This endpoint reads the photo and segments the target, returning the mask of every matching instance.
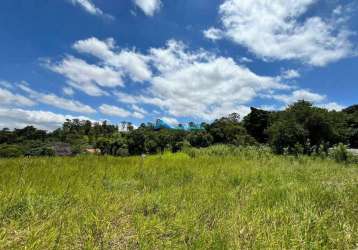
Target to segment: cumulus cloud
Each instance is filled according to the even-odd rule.
[[[2,88],[0,88],[0,103],[3,107],[3,105],[10,106],[32,106],[36,104],[34,101],[24,96],[17,94],[13,93],[9,90]]]
[[[19,85],[20,88],[27,93],[28,93],[31,98],[36,100],[41,103],[42,103],[61,109],[74,112],[77,113],[82,113],[89,114],[97,112],[93,108],[78,101],[66,99],[58,96],[54,94],[46,94],[39,92],[33,90],[27,86],[23,85]]]
[[[257,75],[247,68],[239,65],[231,58],[218,57],[201,50],[196,52],[188,51],[182,43],[173,40],[168,42],[166,48],[154,49],[150,50],[150,57],[160,74],[154,77],[151,83],[150,92],[154,98],[139,98],[142,102],[155,105],[165,109],[171,116],[187,116],[201,118],[209,120],[234,112],[240,112],[244,115],[249,109],[242,104],[248,103],[256,97],[258,93],[276,89],[287,89],[287,86],[277,81],[274,77],[261,76]]]
[[[74,43],[73,48],[80,53],[88,54],[98,59],[98,64],[92,65],[81,59],[68,56],[58,63],[50,64],[51,69],[66,76],[69,85],[76,89],[80,89],[92,95],[106,94],[115,96],[119,102],[130,105],[131,110],[125,110],[116,106],[104,105],[100,107],[101,113],[113,116],[143,118],[146,114],[139,105],[144,104],[154,106],[160,109],[163,115],[170,117],[189,117],[207,120],[207,121],[236,112],[243,116],[250,112],[248,106],[250,102],[259,97],[267,97],[288,104],[302,99],[321,104],[326,97],[307,90],[293,90],[293,86],[289,86],[283,81],[300,77],[300,73],[296,70],[291,69],[283,71],[280,76],[270,76],[258,75],[247,67],[238,63],[230,57],[222,57],[203,49],[191,50],[182,42],[170,39],[164,47],[150,49],[145,53],[141,53],[131,50],[118,48],[113,39],[101,40],[94,37]],[[108,92],[102,88],[125,87],[123,79],[143,83],[141,90],[133,95],[117,89]]]
[[[143,114],[147,114],[148,112],[146,110],[139,106],[135,104],[134,103],[131,107],[133,111],[134,110],[136,112]]]
[[[69,96],[73,96],[75,92],[74,91],[71,87],[64,87],[62,90],[65,95]]]
[[[120,107],[115,106],[106,104],[104,104],[100,106],[99,109],[101,113],[106,115],[124,118],[132,117],[140,119],[143,119],[145,116],[146,111],[145,111],[138,106],[136,105],[132,106],[133,111],[131,111],[124,109]]]
[[[73,88],[82,91],[91,96],[98,96],[109,95],[107,88],[124,87],[124,81],[128,78],[135,82],[144,82],[150,80],[152,76],[152,72],[149,65],[147,56],[128,49],[118,49],[113,39],[108,39],[103,41],[96,38],[88,38],[90,39],[81,40],[74,43],[73,48],[80,53],[90,55],[99,60],[96,64],[88,64],[85,60],[71,56],[67,56],[61,61],[55,63],[51,62],[45,62],[45,66],[51,70],[62,75],[67,78],[68,85]]]
[[[220,39],[223,37],[223,33],[222,30],[215,28],[212,27],[210,28],[209,29],[204,31],[203,33],[205,37],[213,41],[215,41]]]
[[[110,67],[114,70],[121,72],[121,75],[127,75],[135,81],[146,80],[148,84],[143,94],[137,95],[130,95],[123,92],[115,91],[114,93],[122,103],[137,104],[142,103],[156,106],[173,116],[195,117],[210,120],[229,113],[239,111],[244,115],[250,110],[244,105],[256,97],[258,93],[279,89],[288,89],[289,87],[279,81],[275,77],[259,76],[247,68],[236,63],[232,58],[220,57],[203,50],[191,51],[181,42],[174,40],[169,40],[164,48],[151,48],[146,55],[126,50],[118,50],[113,39],[109,39],[102,41],[96,38],[91,38],[76,42],[73,47],[79,52],[89,54],[99,59],[102,65]],[[123,110],[112,109],[123,117]],[[105,107],[106,113],[111,113],[109,107]],[[131,60],[123,60],[128,57],[129,52]]]
[[[290,95],[272,95],[273,99],[280,101],[286,104],[291,104],[297,101],[302,100],[308,101],[314,103],[319,103],[325,100],[326,98],[326,96],[311,92],[312,91],[301,89],[303,90],[297,90],[293,91]]]
[[[109,39],[102,41],[98,39],[93,37],[85,40],[81,40],[77,42],[73,45],[73,48],[82,53],[86,53],[96,57],[101,60],[101,62],[108,66],[112,67],[121,72],[122,75],[127,74],[135,81],[140,82],[151,79],[151,72],[147,63],[147,58],[143,55],[127,49],[116,51],[116,47],[115,43],[113,39]]]
[[[114,91],[114,94],[118,99],[119,102],[124,103],[133,104],[138,103],[139,99],[139,98],[136,97],[138,96],[134,96],[123,92],[116,91],[115,93]]]
[[[331,103],[320,104],[319,107],[324,108],[330,111],[340,111],[344,109],[345,107],[346,109],[346,107],[335,102],[329,102]]]
[[[137,112],[135,110],[132,114],[133,117],[139,119],[143,119],[145,116],[143,113]]]
[[[299,78],[301,76],[299,72],[297,70],[289,69],[290,70],[286,70],[283,72],[282,73],[281,77],[284,79],[292,79]]]
[[[345,108],[345,107],[335,102],[326,102],[327,100],[327,96],[312,92],[312,91],[305,89],[298,89],[300,90],[296,90],[289,94],[282,94],[280,95],[276,94],[263,96],[261,97],[271,98],[277,101],[281,102],[285,104],[285,106],[278,107],[274,105],[268,106],[262,106],[263,109],[270,110],[283,110],[289,105],[301,100],[307,101],[313,103],[315,106],[327,109],[327,110],[331,111],[335,110],[336,111],[340,111]]]
[[[73,5],[77,5],[81,7],[84,10],[89,13],[93,15],[105,17],[111,19],[113,19],[113,16],[106,14],[99,8],[95,6],[95,4],[91,1],[93,0],[69,0]]]
[[[67,81],[67,84],[71,87],[78,90],[83,92],[90,96],[107,96],[110,94],[104,90],[97,85],[91,82],[82,82],[80,83],[71,81]]]
[[[255,1],[249,0],[225,0],[220,7],[219,13],[222,25],[221,33],[218,29],[212,28],[204,32],[207,38],[218,39],[223,36],[241,45],[246,47],[253,53],[259,57],[266,59],[288,60],[289,59],[300,60],[305,63],[317,66],[323,66],[330,63],[352,55],[352,45],[350,41],[351,31],[344,26],[346,18],[341,16],[343,11],[338,12],[334,11],[331,18],[327,19],[317,16],[308,16],[307,14],[310,9],[318,0],[271,0],[273,1],[259,0]],[[215,34],[224,34],[216,37]]]
[[[161,7],[162,4],[160,0],[133,0],[134,4],[140,8],[147,16],[152,16],[157,12],[158,12]]]
[[[247,68],[239,65],[231,58],[219,57],[204,50],[193,51],[189,51],[183,43],[171,39],[164,48],[151,48],[146,57],[153,69],[154,74],[148,87],[143,94],[137,95],[131,95],[121,92],[115,92],[119,102],[133,104],[142,103],[159,107],[170,115],[177,117],[193,117],[210,120],[235,112],[239,112],[243,115],[247,114],[250,110],[245,104],[254,99],[258,93],[270,91],[277,89],[282,90],[289,89],[288,86],[278,81],[276,77],[259,76]]]
[[[99,107],[100,112],[106,115],[112,116],[123,117],[128,117],[132,114],[130,112],[126,110],[119,107],[105,104],[104,104]]]
[[[90,64],[83,60],[72,56],[68,56],[60,62],[56,63],[47,63],[46,66],[51,70],[65,76],[68,80],[69,85],[88,94],[88,95],[95,96],[105,95],[107,93],[99,87],[107,87],[112,88],[118,86],[123,86],[122,72],[114,70],[110,67],[106,66],[101,66]]]
[[[12,129],[17,128],[22,128],[29,125],[32,125],[38,128],[48,130],[53,130],[62,126],[66,119],[73,119],[77,118],[81,120],[91,120],[90,118],[82,116],[76,117],[67,115],[59,114],[47,111],[31,110],[27,110],[16,108],[0,108],[0,128],[8,128]]]

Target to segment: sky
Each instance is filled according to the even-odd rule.
[[[208,122],[234,112],[239,113],[242,117],[248,114],[251,106],[269,110],[281,110],[298,100],[307,100],[318,106],[337,111],[358,102],[358,2],[351,0],[135,0],[1,0],[0,13],[0,128],[21,128],[29,124],[45,130],[57,129],[67,119],[79,118],[94,121],[107,120],[114,124],[127,121],[137,125],[143,122],[153,122],[159,118],[171,124],[190,122]]]

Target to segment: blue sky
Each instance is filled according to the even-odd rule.
[[[281,109],[297,100],[304,99],[326,108],[338,110],[358,102],[358,59],[357,55],[358,5],[350,0],[273,0],[269,2],[261,0],[53,0],[2,0],[0,11],[0,127],[20,127],[31,125],[51,130],[59,126],[67,118],[90,119],[94,121],[108,120],[113,123],[128,121],[138,124],[161,118],[170,123],[194,121],[209,121],[236,111],[244,116],[252,106],[275,110]]]

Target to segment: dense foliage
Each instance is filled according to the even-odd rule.
[[[241,120],[239,115],[234,113],[227,117],[220,118],[209,124],[202,124],[203,130],[186,131],[171,129],[156,129],[152,123],[142,124],[137,130],[129,123],[123,122],[120,126],[128,129],[124,131],[117,126],[109,124],[105,121],[101,123],[93,123],[89,121],[67,120],[62,127],[52,132],[48,132],[29,126],[22,129],[11,130],[5,128],[0,131],[0,157],[33,156],[74,155],[86,152],[91,149],[106,155],[121,156],[162,153],[166,150],[177,152],[187,147],[202,148],[217,144],[223,144],[237,146],[269,145],[276,154],[327,154],[330,148],[341,143],[353,148],[358,148],[358,105],[352,106],[339,112],[319,108],[306,101],[299,101],[282,111],[268,111],[252,108],[250,113]]]

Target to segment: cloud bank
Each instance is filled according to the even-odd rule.
[[[258,57],[269,60],[298,60],[314,66],[323,66],[346,57],[352,56],[353,46],[350,40],[352,33],[346,26],[347,16],[344,15],[343,7],[339,6],[333,11],[331,17],[325,18],[309,15],[309,12],[319,0],[274,0],[270,1],[262,0],[225,0],[221,5],[219,9],[219,15],[221,23],[220,29],[212,27],[203,33],[208,39],[215,40],[226,38],[246,48]]]

